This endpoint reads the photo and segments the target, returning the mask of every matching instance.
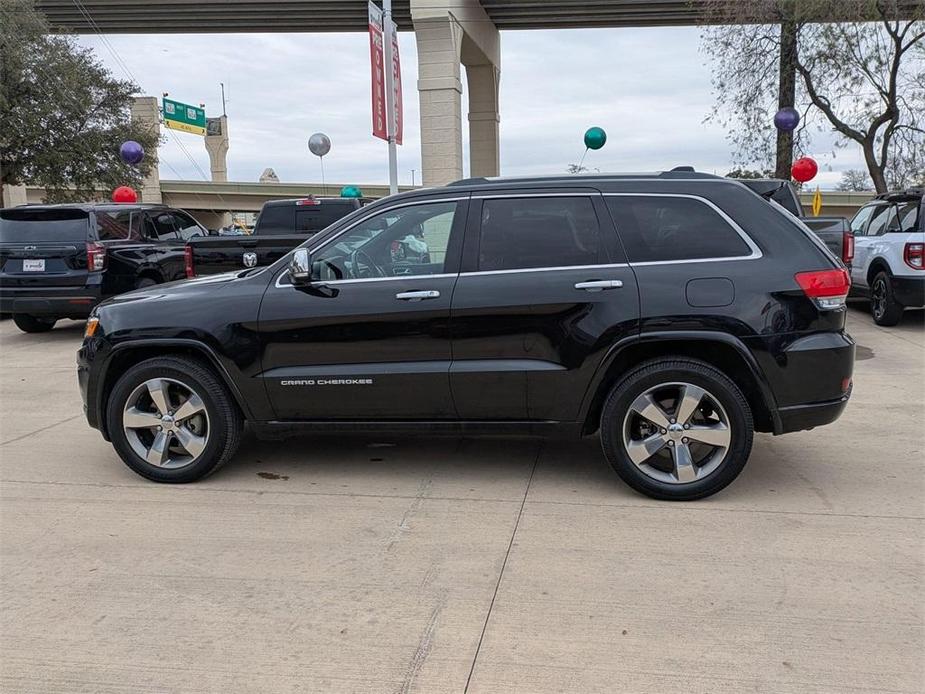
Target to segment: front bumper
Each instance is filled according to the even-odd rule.
[[[80,286],[23,288],[15,287],[0,287],[0,313],[18,313],[46,317],[79,319],[88,317],[93,307],[102,300],[100,285],[78,285]]]
[[[893,294],[897,302],[901,304],[905,307],[916,308],[925,306],[925,277],[892,276],[891,281]]]

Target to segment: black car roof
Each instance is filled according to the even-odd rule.
[[[19,206],[20,209],[79,209],[85,211],[90,211],[99,210],[104,211],[120,209],[163,209],[168,207],[168,205],[152,203],[110,203],[66,203],[44,204],[31,204]]]
[[[701,172],[692,171],[679,167],[679,169],[668,171],[637,173],[599,173],[561,174],[537,176],[511,177],[479,177],[463,179],[447,184],[447,187],[477,187],[515,184],[544,185],[566,185],[570,186],[594,183],[647,179],[656,180],[727,180],[720,176]]]

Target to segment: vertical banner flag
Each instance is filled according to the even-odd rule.
[[[401,81],[401,71],[399,55],[398,34],[398,27],[393,21],[391,25],[393,76],[393,94],[394,116],[395,118],[393,131],[396,144],[402,145],[403,125],[402,92]]]
[[[368,4],[369,37],[370,43],[372,119],[373,123],[373,135],[382,139],[387,140],[386,114],[383,30],[383,13],[371,0]]]
[[[813,216],[819,216],[821,211],[822,203],[822,197],[820,189],[818,184],[812,200],[812,210]]]

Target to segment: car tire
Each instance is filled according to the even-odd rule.
[[[635,490],[656,499],[677,501],[694,500],[715,494],[734,480],[744,468],[751,450],[754,426],[750,406],[739,388],[721,372],[707,363],[688,358],[664,358],[643,363],[612,387],[603,407],[600,426],[601,440],[605,456],[622,480]]]
[[[22,331],[28,333],[40,333],[47,332],[53,329],[57,321],[57,318],[49,318],[39,317],[27,314],[13,313],[13,320],[16,326]]]
[[[135,285],[135,289],[144,289],[154,286],[159,283],[154,279],[150,277],[141,277],[136,281]]]
[[[878,325],[887,327],[896,325],[901,321],[904,310],[904,306],[897,301],[893,292],[891,278],[887,271],[880,271],[875,276],[870,288],[871,298],[871,312],[874,322]]]
[[[215,471],[233,456],[239,444],[243,428],[243,419],[233,396],[211,368],[199,361],[184,357],[163,357],[146,360],[131,367],[119,378],[110,395],[107,408],[108,431],[114,448],[127,466],[140,475],[154,481],[168,483],[186,483],[201,479]],[[195,414],[181,418],[183,412]]]

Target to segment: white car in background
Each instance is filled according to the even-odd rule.
[[[852,294],[870,298],[872,316],[877,325],[894,326],[900,321],[905,308],[922,308],[925,304],[925,189],[915,189],[906,191],[882,194],[861,208],[850,222],[855,241],[854,257],[851,266]]]

